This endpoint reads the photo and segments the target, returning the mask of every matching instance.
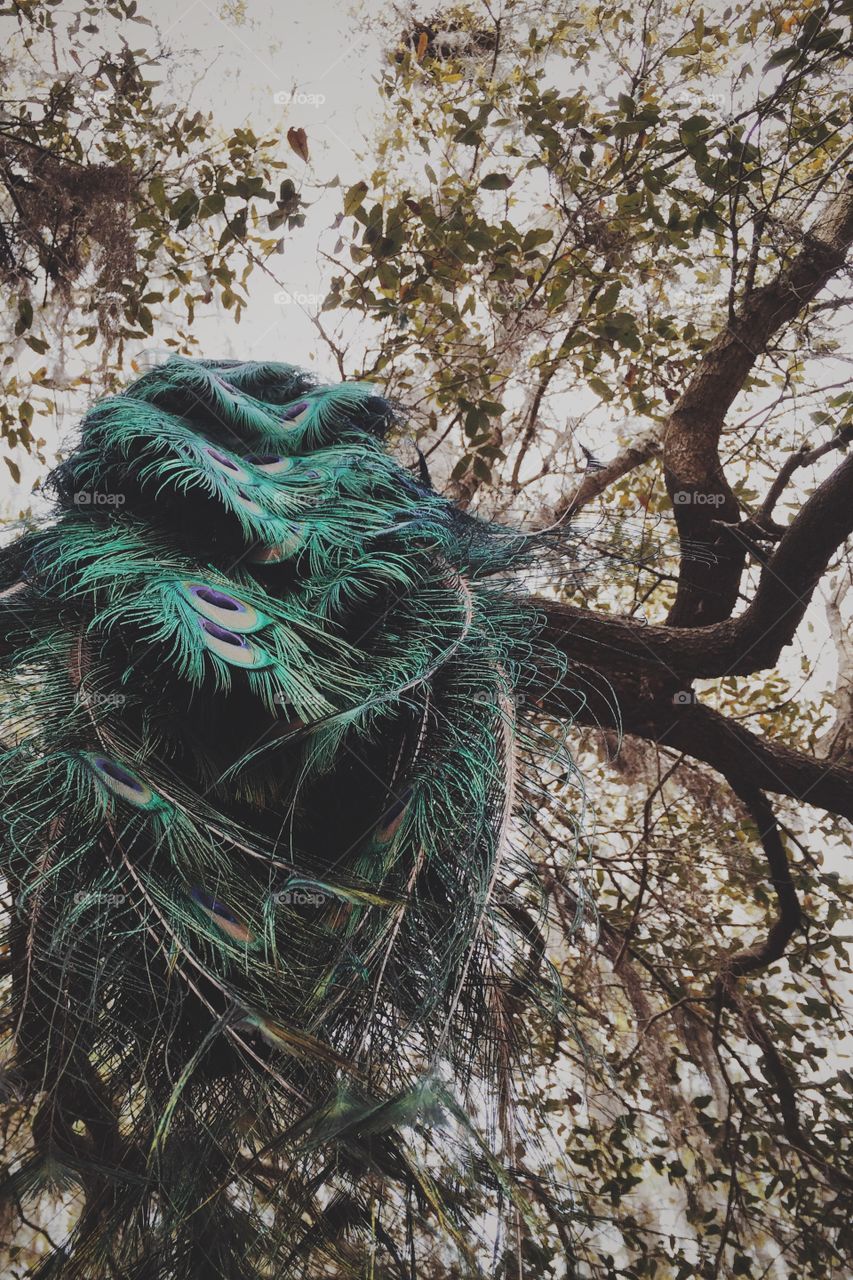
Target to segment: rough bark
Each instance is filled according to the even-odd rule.
[[[848,175],[843,187],[804,236],[800,250],[770,283],[747,294],[731,322],[713,339],[669,417],[663,433],[664,478],[673,503],[681,541],[707,543],[717,558],[711,567],[682,556],[676,599],[667,621],[676,626],[707,625],[728,618],[736,604],[746,548],[723,532],[717,522],[737,524],[740,510],[720,464],[719,443],[727,411],[742,388],[757,359],[766,351],[770,340],[799,314],[843,265],[853,238],[853,175]]]
[[[758,736],[742,724],[698,702],[672,701],[684,692],[643,682],[589,680],[589,670],[571,672],[567,680],[542,695],[541,706],[557,718],[572,717],[576,723],[596,727],[619,725],[623,733],[652,741],[705,763],[726,778],[738,777],[744,787],[786,796],[853,821],[853,768],[813,757],[772,738]]]
[[[817,585],[835,553],[853,533],[853,453],[814,492],[784,532],[775,551],[762,570],[753,600],[741,614],[707,626],[645,625],[623,616],[598,614],[569,604],[539,600],[547,621],[547,637],[572,659],[587,662],[613,675],[644,669],[672,679],[676,688],[697,678],[749,674],[774,667],[784,647],[792,641]]]

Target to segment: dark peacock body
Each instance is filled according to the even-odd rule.
[[[484,1189],[514,1224],[530,1213],[513,1176],[512,1066],[518,993],[535,982],[539,933],[516,887],[528,874],[514,816],[533,791],[518,762],[540,749],[533,703],[543,659],[536,616],[511,583],[531,553],[530,540],[465,516],[389,455],[381,441],[394,422],[391,407],[363,383],[321,387],[290,366],[174,359],[88,412],[79,445],[54,476],[58,518],[6,547],[0,560],[3,877],[13,902],[5,956],[5,1028],[9,1038],[6,1204],[77,1194],[74,1231],[46,1252],[37,1277],[138,1280],[451,1274],[487,1272],[502,1229],[487,1227],[485,1255],[473,1232]]]

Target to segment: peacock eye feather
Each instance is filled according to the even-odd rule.
[[[244,460],[257,470],[268,476],[278,476],[291,471],[296,465],[293,458],[274,454],[250,456]]]
[[[378,842],[385,843],[391,840],[400,827],[408,809],[413,789],[409,786],[403,793],[386,811],[376,829],[375,836]]]
[[[273,660],[270,655],[251,643],[240,633],[225,627],[207,617],[199,616],[198,623],[203,635],[203,640],[207,648],[230,665],[251,669],[258,669],[271,665]]]
[[[252,605],[229,593],[200,581],[184,581],[179,584],[179,590],[186,601],[198,614],[211,621],[219,624],[230,632],[244,634],[253,632],[268,624],[270,620]]]
[[[224,903],[198,887],[191,887],[190,895],[203,912],[213,921],[222,932],[236,941],[250,944],[256,941],[256,937],[244,922]]]
[[[211,461],[215,468],[236,481],[247,483],[251,482],[251,475],[235,458],[212,447],[206,447],[204,451]]]
[[[262,517],[270,514],[252,499],[241,489],[237,489],[233,497],[235,504],[246,513]]]
[[[283,409],[281,416],[281,421],[289,426],[295,426],[302,423],[310,410],[310,402],[305,400],[301,400]]]
[[[123,765],[103,755],[85,752],[84,758],[99,781],[112,793],[140,809],[148,810],[160,807],[165,803],[137,774]]]

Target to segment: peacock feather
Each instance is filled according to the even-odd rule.
[[[396,460],[383,443],[396,414],[370,385],[319,386],[293,366],[173,359],[89,411],[73,451],[53,476],[56,515],[4,549],[0,562],[3,877],[12,906],[5,944],[4,1025],[13,1090],[2,1195],[15,1204],[77,1196],[76,1224],[32,1274],[41,1279],[196,1280],[200,1277],[416,1276],[429,1258],[442,1274],[486,1274],[505,1230],[527,1231],[532,1211],[516,1172],[513,1069],[521,995],[553,1014],[556,993],[540,963],[544,945],[523,819],[542,787],[542,763],[561,754],[536,711],[545,669],[558,678],[561,663],[538,638],[541,620],[525,600],[519,575],[541,550],[536,540],[464,515]]]

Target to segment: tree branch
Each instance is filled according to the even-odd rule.
[[[811,449],[805,443],[786,460],[772,484],[757,514],[750,522],[758,532],[766,531],[775,532],[776,528],[772,521],[773,512],[776,504],[796,470],[812,465],[828,453],[837,448],[844,448],[853,438],[853,428],[848,426],[840,430],[829,440]]]
[[[672,678],[674,688],[695,678],[747,674],[774,666],[783,648],[792,641],[817,585],[835,553],[853,533],[853,453],[816,490],[793,519],[761,573],[754,598],[742,614],[704,627],[647,626],[628,618],[594,613],[566,603],[536,600],[546,617],[546,637],[558,648],[575,660],[586,662],[610,676],[642,669]]]
[[[563,497],[549,518],[549,522],[567,520],[615,482],[660,453],[661,447],[661,436],[658,428],[652,428],[639,435],[604,466],[588,471],[568,496]]]
[[[664,472],[668,491],[673,500],[681,541],[707,541],[717,557],[713,567],[703,566],[683,555],[676,598],[668,620],[672,626],[707,625],[728,618],[735,606],[747,549],[725,538],[713,527],[716,519],[735,525],[739,519],[739,506],[721,468],[718,446],[726,414],[759,356],[765,352],[771,338],[797,316],[844,264],[847,251],[853,241],[853,175],[849,175],[842,188],[803,238],[802,248],[772,282],[751,292],[743,301],[734,319],[713,339],[667,421],[664,432]]]
[[[789,941],[802,923],[801,911],[788,860],[771,804],[759,790],[744,784],[736,774],[727,779],[729,786],[746,806],[758,829],[760,839],[770,870],[770,876],[780,910],[764,941],[739,950],[725,959],[718,981],[720,993],[728,993],[737,978],[765,967],[781,958]]]
[[[596,727],[614,723],[614,703],[618,710],[618,718],[624,733],[648,740],[710,765],[725,778],[736,777],[743,787],[787,796],[853,821],[853,768],[818,759],[766,737],[760,737],[740,723],[696,702],[677,704],[663,689],[649,689],[648,682],[632,678],[612,679],[608,688],[591,687],[585,673],[579,670],[578,688],[558,687],[542,696],[542,709],[558,718],[572,717],[576,723]]]

